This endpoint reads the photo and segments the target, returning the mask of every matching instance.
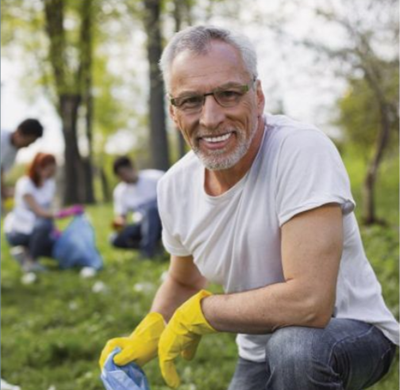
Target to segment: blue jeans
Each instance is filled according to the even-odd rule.
[[[156,202],[151,202],[145,206],[141,207],[140,211],[142,215],[142,220],[138,223],[126,226],[121,232],[112,237],[111,242],[112,245],[119,248],[130,249],[140,249],[143,254],[148,257],[154,257],[156,246],[161,237],[161,223]]]
[[[53,229],[54,225],[51,219],[42,218],[38,218],[35,222],[34,228],[31,234],[25,234],[16,232],[6,233],[5,235],[8,242],[11,246],[23,246],[27,248],[29,253],[34,260],[42,256],[51,257],[53,247],[55,240],[52,234]]]
[[[269,339],[266,346],[266,362],[260,363],[239,359],[229,390],[362,390],[377,382],[387,373],[394,358],[396,349],[395,345],[388,340],[379,329],[369,324],[353,320],[333,318],[325,329],[298,327],[289,327],[280,329],[274,332]]]

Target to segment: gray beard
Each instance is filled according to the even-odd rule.
[[[256,133],[258,125],[258,121],[256,121],[255,125],[247,140],[243,131],[236,131],[238,139],[238,144],[237,148],[228,155],[222,160],[219,156],[223,155],[226,152],[223,150],[215,151],[210,154],[205,154],[197,147],[193,148],[194,153],[195,153],[205,167],[210,170],[225,170],[231,168],[237,164],[243,157],[248,151]]]

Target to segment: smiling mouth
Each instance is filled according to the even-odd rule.
[[[222,135],[212,136],[204,136],[198,138],[205,141],[208,143],[218,143],[223,142],[229,139],[233,133],[234,132],[230,132]]]

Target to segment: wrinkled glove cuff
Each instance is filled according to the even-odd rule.
[[[202,310],[201,303],[202,300],[212,295],[213,294],[205,290],[201,290],[195,295],[183,304],[178,310],[185,317],[189,316],[193,318],[188,318],[183,322],[190,324],[190,331],[195,334],[200,335],[211,334],[217,332],[209,323],[205,317]],[[194,306],[195,310],[192,310]]]

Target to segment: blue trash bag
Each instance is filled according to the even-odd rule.
[[[103,367],[102,372],[100,377],[106,390],[150,390],[146,376],[142,369],[133,362],[123,366],[116,365],[113,361],[113,357],[120,352],[121,348],[116,348],[109,354]]]
[[[61,269],[65,269],[75,267],[90,267],[98,270],[103,267],[103,263],[102,258],[96,248],[94,232],[93,228],[87,217],[83,214],[77,216],[73,219],[54,244],[52,252],[52,257],[58,260]]]

